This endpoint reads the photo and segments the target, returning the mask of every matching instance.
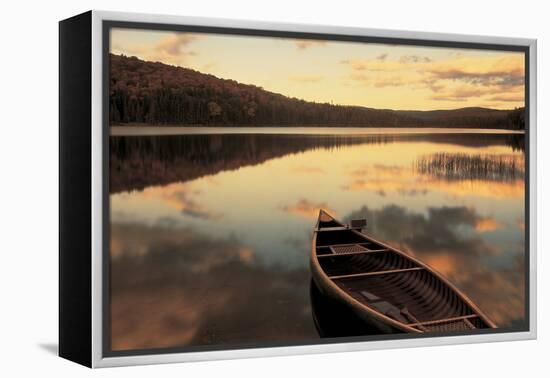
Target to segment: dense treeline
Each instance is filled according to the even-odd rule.
[[[364,107],[335,105],[324,103],[314,103],[273,93],[256,86],[242,84],[232,80],[225,80],[189,69],[158,63],[143,61],[135,57],[110,55],[110,120],[112,124],[131,123],[189,125],[201,125],[240,126],[244,125],[263,126],[362,126],[385,127],[424,126],[449,127],[519,128],[522,110],[518,110],[518,115],[512,116],[511,112],[476,108],[470,108],[464,111],[406,112],[373,109]]]
[[[508,117],[508,121],[511,126],[510,127],[510,128],[518,130],[524,130],[525,128],[525,108],[521,107],[523,108],[517,108],[509,112]]]

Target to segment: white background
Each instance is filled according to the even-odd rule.
[[[0,75],[1,117],[0,157],[1,173],[0,218],[3,222],[0,241],[3,261],[0,267],[1,292],[0,375],[5,377],[20,376],[80,377],[93,375],[102,377],[125,376],[137,377],[228,376],[302,376],[340,377],[344,376],[461,377],[465,375],[507,377],[548,375],[549,370],[548,300],[544,298],[549,283],[545,256],[548,231],[542,236],[542,221],[539,215],[538,266],[539,340],[531,341],[285,357],[110,369],[92,371],[56,357],[57,332],[58,164],[58,21],[90,9],[126,11],[364,27],[537,38],[539,58],[538,122],[539,142],[539,214],[548,211],[544,195],[548,185],[549,141],[548,109],[549,51],[546,44],[550,42],[549,12],[544,1],[493,1],[483,0],[425,1],[415,0],[337,1],[229,0],[225,1],[193,0],[182,1],[148,0],[29,2],[31,1],[4,1],[2,10]]]

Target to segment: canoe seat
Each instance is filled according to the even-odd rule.
[[[369,250],[365,247],[361,245],[357,244],[349,244],[351,245],[335,246],[330,246],[330,250],[335,254],[345,253],[358,252],[362,252],[367,251]]]
[[[367,301],[368,305],[372,307],[381,313],[389,317],[402,323],[409,323],[409,321],[396,306],[365,290],[360,292]]]
[[[424,325],[422,326],[428,330],[426,331],[433,332],[438,332],[461,331],[465,331],[477,328],[471,324],[472,323],[466,319],[462,319],[464,320],[460,320],[442,323],[436,324],[430,324]]]
[[[380,298],[374,294],[369,292],[365,290],[363,290],[362,292],[361,290],[361,295],[363,295],[367,300],[372,302],[381,300],[380,299]]]

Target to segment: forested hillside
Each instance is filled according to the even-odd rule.
[[[429,112],[381,110],[356,106],[345,106],[310,102],[267,91],[257,86],[242,84],[232,80],[227,80],[189,69],[153,62],[144,61],[137,58],[110,54],[110,109],[109,116],[111,124],[200,125],[224,126],[343,126],[388,127],[462,127],[524,129],[523,108],[511,111],[476,108],[467,108],[448,111],[442,110]]]

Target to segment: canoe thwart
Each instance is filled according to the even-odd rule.
[[[349,243],[337,244],[319,245],[315,247],[319,249],[324,248],[347,246],[357,245],[366,246],[374,244],[370,242],[360,242],[358,243]]]
[[[425,269],[422,267],[412,267],[414,268],[396,269],[379,271],[371,272],[359,273],[343,275],[329,276],[328,278],[332,280],[336,280],[343,279],[359,277],[371,276],[389,274],[393,274],[409,272],[417,271]]]
[[[344,231],[348,231],[351,229],[347,226],[333,226],[335,227],[330,227],[316,228],[315,231],[318,232],[325,232]]]

